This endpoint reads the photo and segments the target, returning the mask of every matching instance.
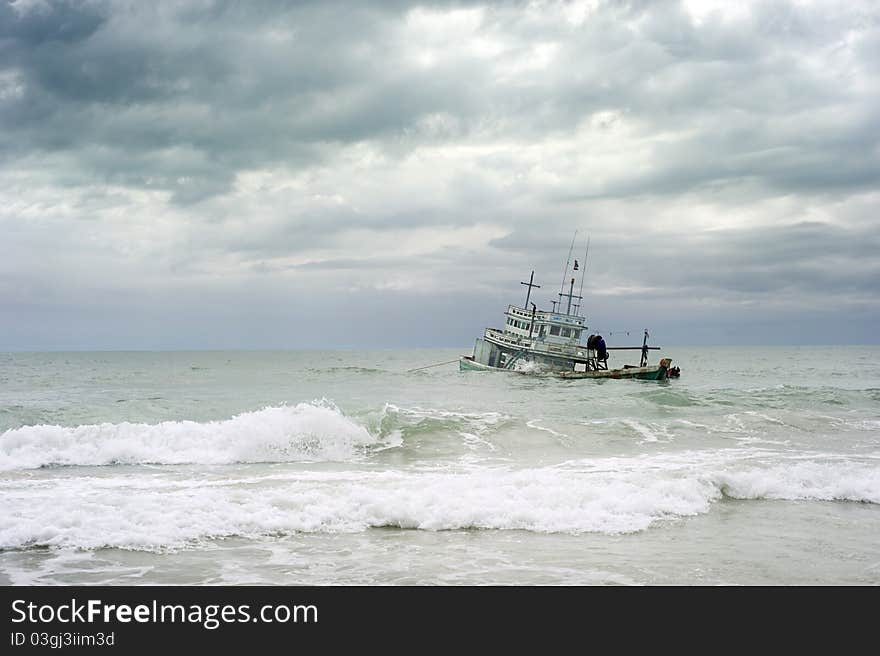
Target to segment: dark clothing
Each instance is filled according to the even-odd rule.
[[[604,339],[599,335],[595,342],[595,349],[597,352],[597,360],[607,360],[607,348]]]

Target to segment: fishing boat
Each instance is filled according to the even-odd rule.
[[[459,358],[460,371],[484,371],[501,370],[534,375],[551,375],[569,379],[622,379],[663,380],[680,375],[679,368],[671,366],[671,358],[662,358],[657,365],[648,365],[649,352],[661,348],[648,345],[649,332],[645,329],[642,346],[607,347],[601,334],[590,334],[586,316],[581,313],[583,282],[587,261],[585,256],[584,266],[581,270],[581,293],[574,295],[576,274],[571,276],[566,293],[565,286],[568,276],[564,276],[557,301],[551,301],[552,310],[539,310],[534,302],[530,304],[531,290],[541,286],[534,284],[534,270],[528,281],[520,284],[528,286],[524,306],[509,304],[505,314],[504,328],[486,328],[482,336],[476,339],[472,355],[464,355]],[[629,351],[640,350],[641,357],[638,365],[624,365],[619,368],[609,368],[609,351]],[[580,270],[577,259],[571,269],[571,248],[565,271],[570,274]]]

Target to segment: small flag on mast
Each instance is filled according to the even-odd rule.
[[[575,258],[573,270],[577,271],[579,268],[578,262]]]

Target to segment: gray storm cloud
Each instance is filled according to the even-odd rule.
[[[520,293],[519,281],[534,268],[543,282],[541,304],[552,298],[574,229],[591,238],[586,313],[600,325],[649,324],[661,340],[676,343],[877,342],[880,196],[880,13],[874,3],[786,2],[519,3],[137,2],[18,0],[0,7],[0,349],[464,345]]]

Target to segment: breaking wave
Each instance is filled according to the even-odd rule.
[[[605,458],[530,469],[492,468],[364,471],[360,470],[283,472],[245,478],[217,478],[205,481],[161,478],[83,477],[5,481],[0,488],[5,501],[0,524],[0,548],[14,549],[38,546],[85,548],[115,547],[154,550],[184,548],[208,539],[310,533],[356,533],[378,526],[426,530],[503,529],[550,533],[632,533],[662,522],[708,513],[713,503],[725,498],[848,501],[880,504],[880,467],[871,462],[831,461],[782,462],[771,466],[756,466],[715,454],[714,462],[661,458]]]
[[[68,427],[53,425],[29,426],[8,430],[0,435],[0,470],[28,469],[57,465],[162,464],[219,464],[308,460],[348,460],[378,441],[366,428],[343,414],[332,402],[322,400],[293,406],[275,406],[237,415],[228,420],[203,422],[187,421],[167,421],[156,424],[134,423],[106,423]]]

